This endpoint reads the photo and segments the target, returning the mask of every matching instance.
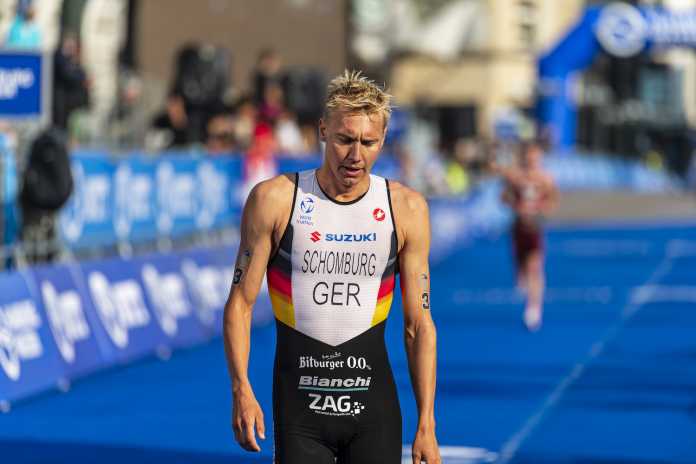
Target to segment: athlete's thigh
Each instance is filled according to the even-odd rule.
[[[336,464],[400,464],[402,448],[401,421],[391,423],[371,428],[362,431],[351,440],[340,452]]]
[[[308,463],[325,464],[335,464],[335,452],[318,437],[311,434],[303,433],[296,431],[275,431],[275,455],[274,464],[304,464]]]

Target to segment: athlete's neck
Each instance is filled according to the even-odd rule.
[[[364,195],[368,190],[370,186],[370,178],[369,174],[365,174],[361,180],[355,185],[346,186],[335,177],[324,163],[316,172],[316,177],[320,187],[324,193],[332,199],[341,202],[350,202]]]

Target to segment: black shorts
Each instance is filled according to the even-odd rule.
[[[277,321],[277,343],[273,391],[274,414],[275,464],[400,464],[402,444],[401,415],[396,389],[387,356],[384,340],[385,321],[337,347],[331,346],[307,336]]]

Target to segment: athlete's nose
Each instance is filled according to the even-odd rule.
[[[360,143],[361,142],[357,141],[351,145],[350,149],[346,158],[346,160],[354,163],[359,162],[361,158],[360,155]]]

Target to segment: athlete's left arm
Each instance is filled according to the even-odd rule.
[[[399,240],[402,245],[399,255],[400,277],[404,315],[405,333],[405,342],[411,379],[419,413],[418,426],[412,449],[414,463],[418,463],[422,460],[430,464],[441,462],[435,432],[434,403],[436,379],[436,332],[430,311],[430,275],[428,261],[430,242],[430,230],[428,208],[426,201],[420,194],[396,183],[393,189],[393,205]]]
[[[557,209],[559,202],[559,191],[557,185],[555,181],[551,175],[547,174],[546,177],[546,194],[544,200],[543,212],[546,216],[552,213]]]

